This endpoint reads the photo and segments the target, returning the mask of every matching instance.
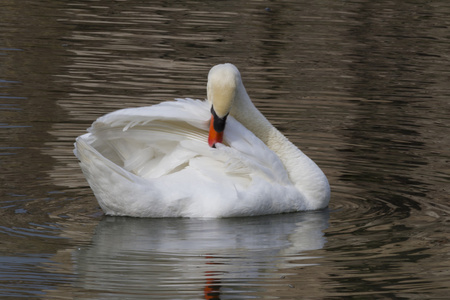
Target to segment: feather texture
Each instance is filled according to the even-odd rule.
[[[143,217],[221,217],[268,214],[302,210],[302,194],[296,190],[278,156],[242,125],[232,117],[228,119],[225,131],[225,145],[218,145],[216,149],[208,147],[207,140],[210,104],[206,101],[184,99],[148,107],[119,110],[98,119],[85,135],[79,137],[76,142],[75,154],[79,158],[81,167],[103,210],[110,215],[125,215]]]

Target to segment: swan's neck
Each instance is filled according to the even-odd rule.
[[[242,124],[251,131],[260,139],[285,162],[291,158],[293,153],[302,152],[294,145],[281,133],[276,129],[254,105],[248,95],[242,83],[237,90],[236,97],[230,114],[237,119]],[[285,163],[285,167],[290,164]]]
[[[316,209],[325,207],[328,203],[330,193],[327,179],[318,166],[293,144],[267,120],[261,112],[254,106],[241,82],[237,90],[236,97],[230,114],[234,117],[266,144],[271,150],[275,152],[283,163],[288,173],[291,180],[297,188],[304,193],[307,204],[307,209]]]

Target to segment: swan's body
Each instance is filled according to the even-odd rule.
[[[120,110],[101,117],[93,124],[88,133],[79,137],[76,142],[75,153],[79,159],[81,167],[104,212],[110,215],[123,215],[141,217],[214,217],[247,216],[320,209],[328,205],[330,193],[327,179],[318,166],[289,141],[255,108],[247,94],[240,77],[239,71],[231,63],[213,67],[208,78],[208,101],[183,99],[173,102],[164,102],[155,106]],[[215,149],[208,146],[208,128],[211,115],[211,101],[213,105],[213,115],[226,119],[223,144],[215,143]]]

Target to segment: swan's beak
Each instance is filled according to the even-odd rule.
[[[208,140],[209,146],[215,148],[215,144],[218,143],[222,143],[223,139],[223,135],[225,127],[227,115],[226,115],[222,118],[218,117],[213,108],[211,108],[212,117],[211,118],[210,124],[209,135]]]

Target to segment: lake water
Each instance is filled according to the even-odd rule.
[[[450,207],[449,203],[450,159],[450,7],[449,1],[150,1],[110,1],[102,0],[58,1],[44,0],[18,1],[2,0],[0,9],[0,298],[155,299],[283,299],[380,298],[419,299],[447,298],[450,291]],[[324,211],[217,220],[112,218],[103,215],[72,154],[73,142],[97,117],[119,108],[145,106],[179,97],[206,98],[206,75],[211,66],[228,61],[238,66],[253,102],[272,122],[321,167],[329,179],[332,191],[330,206]]]

